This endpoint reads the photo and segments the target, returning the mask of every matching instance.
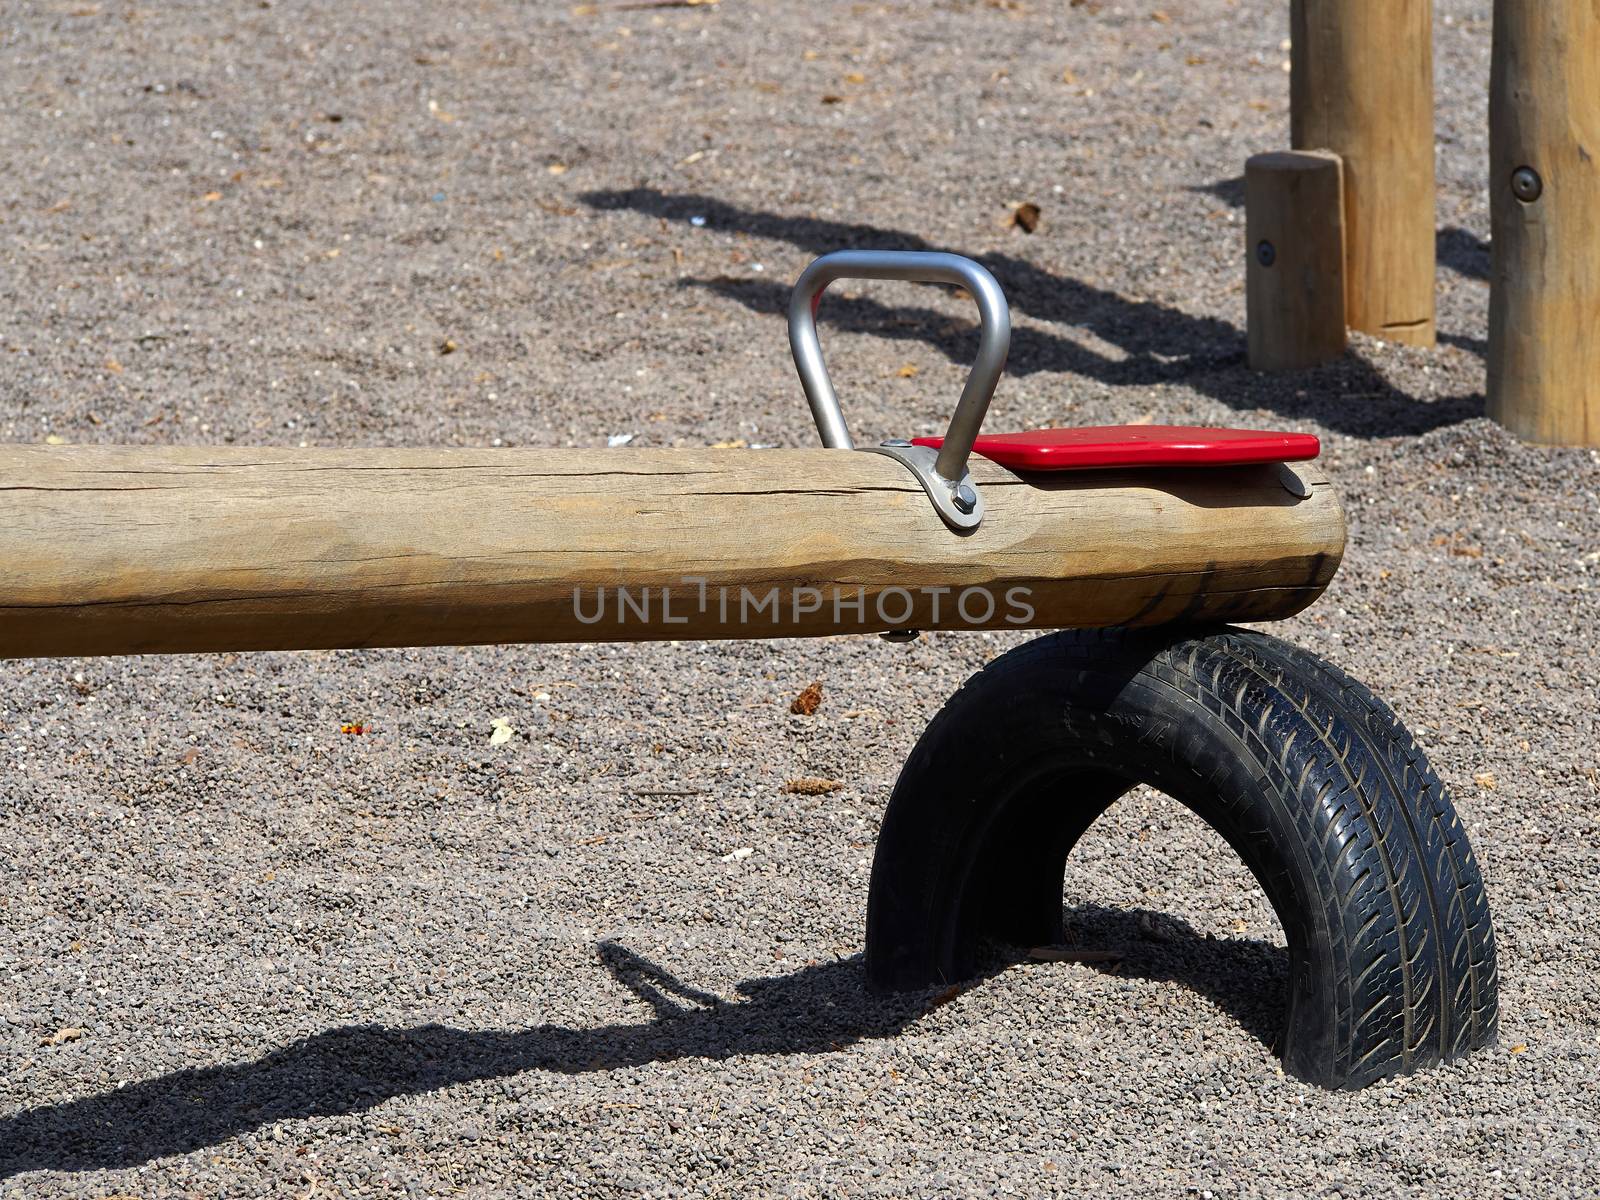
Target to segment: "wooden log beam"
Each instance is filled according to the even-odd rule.
[[[1296,613],[1324,591],[1342,556],[1345,522],[1332,490],[1312,465],[1295,465],[1311,496],[1293,496],[1275,466],[1193,471],[1081,472],[1029,483],[985,461],[972,464],[989,515],[969,537],[948,530],[905,468],[884,456],[848,451],[584,450],[273,450],[191,448],[0,447],[0,657],[496,643],[764,637],[917,629],[1064,627],[1271,619]]]
[[[1343,197],[1341,159],[1328,151],[1295,151],[1258,154],[1246,163],[1248,361],[1255,370],[1285,370],[1309,367],[1340,358],[1346,348]]]
[[[1492,257],[1487,412],[1524,440],[1549,444],[1600,447],[1600,7],[1590,0],[1497,0],[1494,11],[1490,106]]]
[[[1346,215],[1346,308],[1349,327],[1389,340],[1428,347],[1435,343],[1435,171],[1431,0],[1293,0],[1291,8],[1291,130],[1294,149],[1333,151],[1343,160]]]

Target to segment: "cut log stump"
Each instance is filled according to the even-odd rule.
[[[1340,358],[1346,345],[1344,204],[1341,160],[1333,153],[1296,151],[1261,154],[1249,159],[1246,166],[1248,346],[1250,367],[1259,370],[1287,370],[1313,366]]]

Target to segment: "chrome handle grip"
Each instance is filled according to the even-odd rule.
[[[828,285],[841,278],[886,279],[952,284],[966,289],[977,302],[981,321],[979,349],[933,466],[934,473],[953,489],[966,477],[966,464],[1006,362],[1010,341],[1010,315],[1002,289],[989,270],[968,258],[943,252],[846,250],[828,254],[810,263],[794,286],[788,313],[788,329],[793,358],[824,446],[851,450],[854,446],[823,357],[814,317]]]

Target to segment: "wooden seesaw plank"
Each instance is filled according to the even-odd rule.
[[[1184,471],[1080,472],[1025,481],[985,461],[971,464],[989,511],[979,530],[963,537],[945,527],[905,467],[882,455],[836,450],[321,450],[113,447],[0,447],[0,657],[815,635],[886,630],[1063,627],[1275,619],[1296,613],[1323,592],[1343,555],[1345,521],[1331,487],[1311,463]],[[1290,469],[1309,485],[1310,498],[1296,498],[1281,480]]]

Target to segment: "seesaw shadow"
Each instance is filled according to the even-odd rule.
[[[1483,396],[1476,394],[1422,401],[1396,389],[1354,351],[1336,362],[1294,375],[1294,388],[1284,386],[1284,376],[1264,376],[1247,369],[1244,332],[1225,320],[1191,315],[1155,301],[1130,299],[1080,280],[1056,275],[1013,255],[998,253],[974,256],[1000,279],[1013,309],[1044,322],[1080,330],[1117,349],[1112,355],[1071,337],[1029,325],[1015,326],[1007,372],[1023,376],[1038,372],[1072,373],[1114,387],[1182,383],[1237,410],[1267,409],[1293,419],[1308,419],[1334,430],[1360,436],[1414,435],[1483,415]],[[674,221],[703,216],[708,226],[789,243],[814,256],[842,248],[940,250],[918,235],[875,226],[743,208],[712,197],[642,188],[587,192],[580,198],[597,210],[627,210]],[[836,329],[928,344],[953,361],[969,363],[976,347],[976,324],[928,308],[885,305],[867,298],[844,299],[834,296],[822,305],[818,318]],[[782,316],[790,292],[785,282],[719,276],[685,281],[763,313]]]
[[[36,1107],[0,1120],[0,1180],[31,1170],[76,1171],[124,1168],[216,1145],[235,1135],[281,1121],[359,1113],[393,1098],[532,1071],[570,1074],[600,1072],[689,1058],[720,1060],[751,1056],[834,1053],[862,1040],[895,1036],[945,997],[933,992],[880,997],[866,991],[861,956],[742,983],[736,1003],[699,990],[615,943],[601,943],[597,956],[611,975],[652,1008],[651,1021],[578,1029],[549,1024],[516,1030],[468,1031],[435,1024],[404,1028],[364,1025],[339,1028],[302,1039],[249,1062],[180,1071],[86,1098]],[[1085,905],[1066,914],[1078,944],[1119,949],[1122,959],[1104,967],[1131,976],[1176,981],[1209,998],[1268,1046],[1281,1025],[1285,954],[1264,942],[1205,939],[1183,923],[1161,917],[1172,936],[1158,944],[1141,939],[1138,914]],[[996,952],[984,973],[993,974],[1018,960]]]

